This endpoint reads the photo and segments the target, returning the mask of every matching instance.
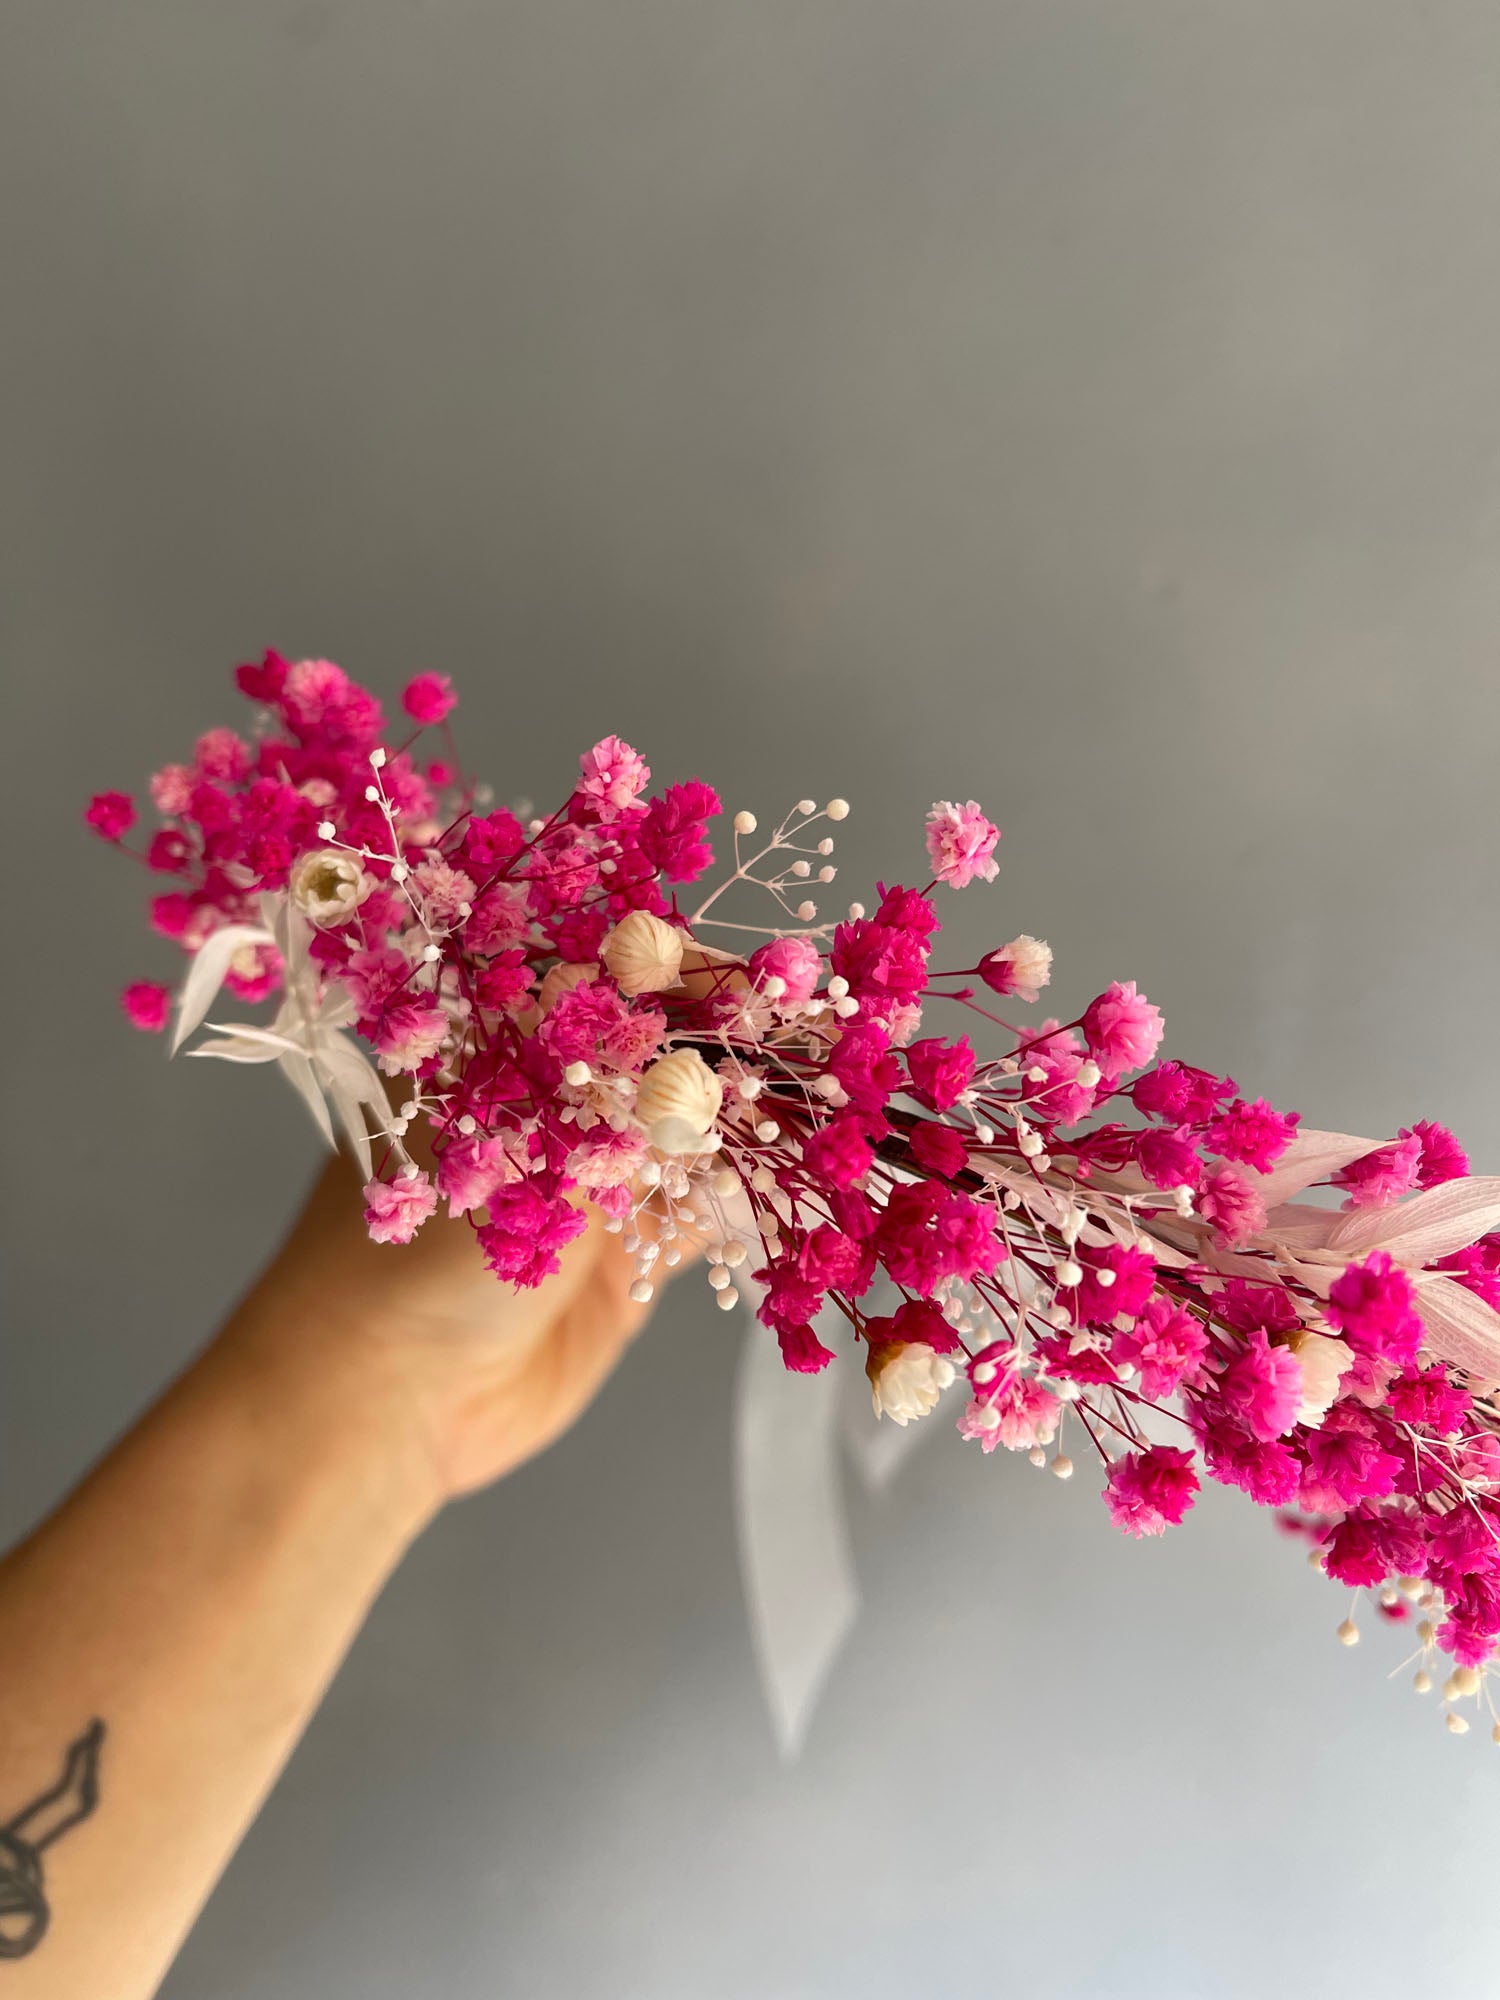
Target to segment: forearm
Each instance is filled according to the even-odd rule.
[[[44,1527],[0,1566],[0,1826],[56,1781],[65,1752],[96,1716],[103,1724],[97,1809],[43,1852],[41,1892],[51,1912],[46,1937],[4,1968],[8,2000],[141,2000],[153,1993],[201,1904],[307,1722],[376,1592],[436,1502],[420,1439],[402,1417],[399,1383],[311,1325],[275,1328],[251,1305]]]

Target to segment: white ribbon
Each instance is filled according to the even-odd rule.
[[[901,1427],[876,1421],[864,1373],[846,1354],[815,1376],[799,1375],[785,1369],[775,1335],[744,1308],[746,1327],[737,1378],[734,1426],[735,1512],[743,1585],[757,1665],[780,1751],[789,1762],[798,1756],[831,1668],[854,1623],[859,1601],[846,1518],[839,1450],[841,1439],[867,1491],[882,1491],[923,1438],[942,1426],[930,1419]],[[849,1333],[843,1316],[829,1307],[814,1325],[830,1346]]]

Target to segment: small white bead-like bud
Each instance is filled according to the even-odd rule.
[[[1347,1618],[1337,1627],[1337,1636],[1341,1644],[1347,1647],[1351,1647],[1359,1643],[1360,1637],[1359,1629],[1351,1618]]]
[[[834,1012],[840,1018],[844,1019],[851,1018],[857,1015],[860,1009],[860,1002],[850,994],[834,1002]]]
[[[1073,1461],[1064,1454],[1059,1454],[1051,1461],[1051,1469],[1054,1475],[1060,1479],[1065,1480],[1071,1478],[1074,1470]]]
[[[786,981],[782,976],[773,974],[769,976],[762,982],[760,990],[766,999],[773,1001],[782,997],[786,991]]]
[[[756,1139],[763,1143],[771,1143],[780,1137],[781,1133],[780,1125],[774,1119],[766,1119],[757,1123],[754,1129]]]
[[[1458,1735],[1468,1733],[1470,1725],[1466,1718],[1449,1710],[1444,1719],[1446,1729],[1451,1733]]]
[[[332,841],[336,836],[336,827],[332,821],[325,820],[320,822],[317,828],[318,837],[325,841]]]
[[[750,1185],[753,1191],[761,1193],[770,1193],[777,1185],[775,1174],[771,1168],[762,1165],[755,1167],[750,1176]]]
[[[818,882],[825,884],[832,882],[836,877],[838,871],[834,865],[826,865],[818,871]]]
[[[798,859],[792,863],[791,872],[798,879],[806,878],[811,873],[811,864],[805,859]]]
[[[736,1288],[731,1285],[717,1293],[717,1303],[720,1309],[726,1311],[731,1310],[739,1304],[740,1296]]]
[[[440,948],[435,944],[428,944],[421,955],[426,963],[433,963],[439,960],[442,956]]]
[[[830,820],[836,822],[844,820],[848,816],[850,809],[848,802],[841,798],[836,798],[828,802],[825,808],[826,817]]]
[[[833,1001],[837,1001],[847,996],[849,991],[848,980],[841,975],[835,975],[828,981],[826,990],[829,998]]]
[[[369,752],[368,760],[371,767],[377,770],[383,768],[387,760],[386,750],[382,747],[378,747]]]
[[[1028,1454],[1029,1461],[1034,1467],[1041,1468],[1048,1462],[1045,1449],[1040,1446],[1033,1446]]]
[[[815,903],[810,901],[805,901],[798,905],[795,913],[800,921],[809,922],[817,916],[817,907]]]
[[[1089,1059],[1081,1064],[1076,1074],[1076,1081],[1080,1087],[1091,1089],[1098,1085],[1101,1080],[1101,1072],[1097,1063]]]
[[[860,902],[855,901],[849,905],[848,915],[851,921],[858,921],[864,918],[866,914],[865,906]]]
[[[816,801],[804,798],[797,803],[796,810],[799,814],[804,815],[812,814],[817,811]]]
[[[654,1287],[648,1279],[641,1278],[634,1281],[629,1288],[629,1296],[632,1301],[639,1304],[649,1303],[654,1298]]]
[[[834,840],[830,837],[825,837],[817,843],[817,852],[824,856],[831,854],[834,850]]]
[[[739,1176],[733,1167],[722,1167],[714,1174],[711,1184],[715,1193],[722,1197],[733,1194],[739,1186]]]
[[[743,836],[747,836],[754,833],[757,829],[758,823],[756,816],[748,810],[739,812],[735,815],[733,823],[735,832]]]
[[[722,1265],[714,1265],[708,1272],[708,1282],[711,1288],[716,1291],[721,1291],[732,1284],[732,1280],[728,1271]]]
[[[1081,1266],[1070,1258],[1059,1262],[1055,1268],[1055,1275],[1058,1285],[1066,1287],[1076,1287],[1081,1283],[1083,1274]]]
[[[588,1062],[580,1059],[568,1064],[564,1071],[564,1079],[571,1087],[582,1087],[592,1080],[592,1071]]]
[[[378,802],[380,795],[379,788],[372,784],[364,788],[364,796],[367,802],[373,803]]]
[[[471,1136],[477,1128],[477,1122],[471,1114],[464,1113],[457,1122],[457,1129],[462,1136]]]
[[[1424,1694],[1430,1691],[1433,1685],[1430,1673],[1425,1669],[1418,1669],[1413,1678],[1413,1688],[1420,1694]]]

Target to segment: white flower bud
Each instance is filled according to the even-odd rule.
[[[649,911],[635,909],[608,933],[601,947],[601,958],[624,994],[633,995],[661,991],[678,984],[685,943],[684,933]]]
[[[755,815],[748,811],[740,811],[735,815],[733,823],[735,832],[743,836],[747,836],[756,832],[758,823]]]
[[[954,1365],[925,1342],[890,1342],[873,1347],[866,1362],[866,1373],[871,1385],[873,1406],[876,1416],[888,1415],[901,1426],[928,1413],[955,1378]]]
[[[375,887],[373,880],[365,874],[357,857],[330,849],[317,849],[304,854],[292,868],[288,889],[291,902],[310,922],[321,925],[345,922]]]
[[[1302,1375],[1302,1396],[1296,1415],[1296,1423],[1309,1427],[1318,1427],[1338,1396],[1341,1380],[1353,1364],[1353,1352],[1344,1341],[1333,1336],[1314,1332],[1304,1332],[1289,1343]]]
[[[670,1155],[705,1151],[705,1140],[712,1129],[722,1104],[722,1084],[695,1049],[679,1048],[658,1059],[642,1074],[634,1113],[655,1148]]]
[[[1023,933],[991,954],[991,959],[1008,961],[1011,987],[1016,996],[1024,1002],[1034,1002],[1050,980],[1053,953],[1049,944]]]
[[[836,798],[828,803],[825,808],[826,817],[833,822],[841,821],[848,816],[850,809],[848,802],[841,798]]]

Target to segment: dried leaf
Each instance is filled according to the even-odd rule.
[[[211,933],[197,952],[179,994],[178,1015],[170,1052],[175,1054],[185,1040],[203,1021],[229,970],[233,957],[243,947],[274,943],[272,933],[257,926],[227,925]]]
[[[293,1046],[279,1056],[279,1066],[307,1105],[331,1150],[336,1144],[327,1106],[308,1057]]]
[[[1392,1208],[1355,1210],[1341,1216],[1324,1247],[1349,1259],[1361,1257],[1380,1247],[1408,1266],[1421,1267],[1467,1246],[1492,1229],[1500,1227],[1500,1177],[1467,1177],[1438,1186]]]
[[[1442,1360],[1462,1370],[1481,1383],[1493,1382],[1500,1374],[1500,1314],[1464,1286],[1445,1276],[1423,1273],[1415,1277],[1419,1309],[1426,1335],[1425,1345]]]
[[[1299,1130],[1271,1172],[1252,1176],[1258,1191],[1269,1208],[1288,1201],[1314,1184],[1325,1180],[1351,1162],[1374,1150],[1379,1142],[1351,1135],[1314,1130]]]

